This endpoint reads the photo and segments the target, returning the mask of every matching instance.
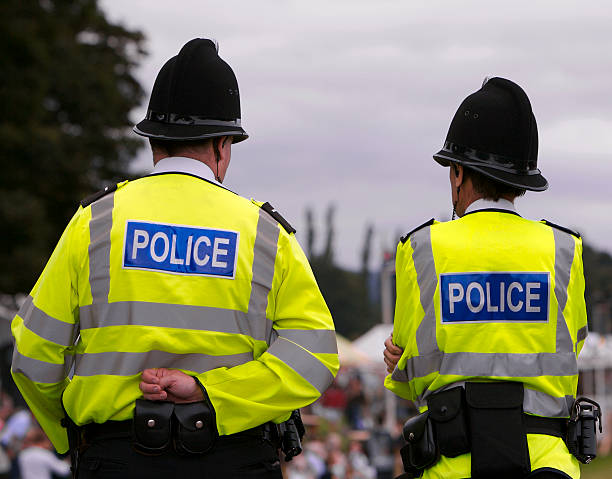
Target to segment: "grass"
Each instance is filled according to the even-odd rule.
[[[590,464],[581,466],[581,479],[612,479],[612,454],[609,455],[604,457],[598,457]]]

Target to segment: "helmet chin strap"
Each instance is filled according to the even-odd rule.
[[[456,199],[453,203],[452,218],[452,220],[456,220],[455,219],[458,215],[456,212],[456,208],[458,203],[460,190],[460,185],[456,187]],[[459,175],[459,171],[456,165],[453,162],[453,168],[455,172],[455,176],[458,177]]]
[[[452,218],[452,220],[455,220],[458,215],[456,212],[456,207],[458,203],[459,194],[460,190],[460,186],[456,188],[457,194],[457,201],[456,199],[453,203]]]

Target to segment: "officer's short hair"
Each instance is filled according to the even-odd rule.
[[[464,177],[470,178],[475,192],[481,195],[485,199],[496,201],[505,196],[519,197],[524,195],[526,191],[525,189],[516,187],[502,183],[480,173],[467,167],[464,167]]]
[[[195,149],[207,146],[212,142],[213,138],[200,139],[196,140],[164,140],[152,138],[149,138],[149,142],[153,151],[161,149],[165,151],[171,156],[178,156],[180,153],[190,149]]]

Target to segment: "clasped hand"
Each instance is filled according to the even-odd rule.
[[[384,341],[385,349],[383,353],[385,364],[386,364],[388,373],[392,373],[396,366],[404,350],[393,343],[392,334]]]
[[[178,370],[163,368],[151,368],[143,371],[139,387],[143,394],[144,399],[156,401],[168,401],[176,403],[190,403],[204,400],[203,392],[194,378]]]

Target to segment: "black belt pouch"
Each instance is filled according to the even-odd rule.
[[[163,453],[171,446],[172,430],[172,416],[174,408],[174,404],[170,402],[151,401],[142,399],[137,399],[135,405],[133,428],[133,446],[135,450],[146,455],[158,455]]]
[[[428,412],[424,412],[413,417],[407,420],[403,428],[403,436],[407,443],[400,451],[405,471],[411,473],[416,477],[420,477],[423,470],[435,464],[439,458],[439,451],[436,445],[433,426]]]
[[[498,383],[466,383],[466,400],[469,410],[472,455],[471,460],[471,478],[476,479],[494,478],[499,479],[513,479],[527,475],[530,471],[530,463],[523,412],[522,409],[524,392],[522,383],[512,382],[500,382]]]
[[[459,386],[430,396],[427,401],[430,419],[434,421],[439,448],[442,455],[449,457],[453,457],[470,452],[470,447],[467,414],[467,410],[465,406],[465,392],[463,387]]]
[[[216,439],[216,424],[213,424],[214,417],[210,408],[204,401],[184,404],[176,404],[174,408],[174,414],[177,421],[174,442],[175,440],[175,449],[178,453],[187,455],[194,454],[203,454],[212,448]]]

